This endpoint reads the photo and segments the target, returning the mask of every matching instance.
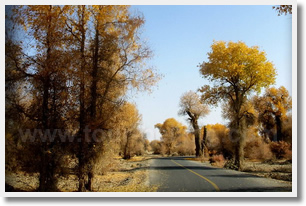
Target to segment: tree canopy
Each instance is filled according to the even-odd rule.
[[[188,115],[191,119],[192,117],[196,119],[203,117],[209,113],[209,110],[207,106],[201,103],[201,101],[199,95],[192,91],[188,91],[181,96],[179,105],[180,109],[179,111],[179,115]]]
[[[270,138],[270,140],[278,141],[283,140],[282,130],[283,122],[286,121],[288,114],[292,108],[292,99],[289,94],[288,90],[282,86],[278,88],[273,87],[267,88],[263,96],[260,97],[256,96],[253,99],[254,108],[255,107],[259,114],[258,120],[262,125],[264,129],[262,129],[262,133]],[[277,134],[273,135],[272,129],[276,126]]]
[[[155,125],[155,128],[158,128],[162,136],[162,141],[165,145],[167,148],[167,154],[172,154],[173,147],[176,145],[176,141],[183,135],[185,134],[187,127],[182,124],[173,118],[167,118],[163,123],[159,123]]]
[[[266,87],[275,83],[276,70],[271,62],[267,60],[265,52],[259,50],[258,46],[249,47],[244,43],[240,41],[236,43],[234,42],[215,41],[211,47],[212,51],[208,53],[208,61],[199,65],[201,75],[212,83],[214,83],[212,87],[205,85],[200,90],[203,94],[202,99],[210,103],[214,104],[222,100],[227,100],[229,97],[233,102],[244,96],[250,94],[251,91],[260,92],[262,87]]]

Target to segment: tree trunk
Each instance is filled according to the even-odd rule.
[[[235,152],[235,161],[234,163],[237,170],[241,170],[243,163],[243,149],[241,140],[240,140],[236,143]]]
[[[48,164],[46,155],[45,148],[43,148],[41,152],[41,160],[40,171],[39,182],[39,186],[38,191],[41,192],[47,192],[48,190],[48,184],[49,180],[47,168],[48,168]]]
[[[129,149],[130,145],[130,142],[131,132],[127,132],[127,140],[124,150],[124,157],[122,158],[126,159],[130,159],[131,158],[130,151],[130,147]]]
[[[41,167],[39,179],[40,184],[38,190],[40,192],[52,192],[57,191],[56,185],[56,181],[54,176],[55,164],[52,157],[52,154],[48,152],[42,151],[41,161]]]
[[[207,143],[207,130],[206,126],[204,126],[203,133],[203,138],[201,147],[202,153],[203,151],[203,156],[207,157],[209,156],[208,152]]]
[[[86,185],[87,173],[86,173],[83,161],[82,160],[82,164],[79,164],[79,186],[78,191],[81,192],[86,192]]]
[[[236,134],[237,135],[234,139],[236,140],[235,155],[235,165],[237,170],[241,170],[243,165],[244,157],[244,143],[245,125],[245,120],[243,119],[240,120],[241,121],[237,121],[237,125]],[[239,120],[239,118],[237,119],[238,120]]]
[[[89,191],[93,191],[93,189],[92,184],[94,175],[92,170],[93,169],[89,170],[88,175],[88,182],[86,186],[87,190]]]
[[[194,126],[195,143],[196,149],[196,157],[201,157],[203,154],[201,146],[200,130],[199,129],[197,124],[192,125]]]
[[[277,115],[275,116],[276,126],[277,132],[276,137],[276,141],[281,141],[283,140],[282,133],[282,127],[281,116]]]
[[[82,11],[82,15],[80,21],[81,35],[80,50],[81,58],[80,79],[80,92],[79,97],[80,105],[79,126],[79,153],[78,157],[79,161],[79,192],[83,192],[86,191],[85,185],[86,187],[87,171],[87,163],[86,159],[88,151],[87,150],[86,145],[84,132],[85,124],[85,78],[84,74],[86,62],[85,59],[85,31],[84,12],[85,6],[81,6]]]
[[[196,146],[195,150],[196,154],[196,157],[199,157],[203,155],[202,145],[202,141],[200,137],[200,132],[198,124],[198,117],[190,112],[191,111],[186,111],[189,117],[190,117],[189,119],[191,123],[194,130],[195,142],[195,146]]]
[[[94,46],[92,68],[91,77],[92,79],[90,91],[91,91],[90,96],[91,94],[90,109],[90,118],[91,124],[92,126],[90,135],[92,136],[95,128],[96,114],[97,91],[97,86],[98,78],[97,73],[98,75],[98,63],[99,43],[99,38],[98,21],[97,23],[95,33],[95,42]],[[93,167],[90,166],[88,170],[88,182],[86,185],[86,187],[88,191],[92,191],[92,189]],[[88,145],[88,153],[92,152],[94,143],[92,138]],[[95,158],[94,154],[88,157],[89,162],[91,158]]]
[[[51,43],[50,39],[52,35],[51,32],[51,24],[52,18],[50,14],[48,14],[47,19],[48,23],[48,27],[46,39],[46,45],[47,49],[46,60],[45,59],[46,67],[44,68],[43,91],[42,114],[42,121],[43,133],[49,129],[49,98],[50,80],[49,73],[51,69]],[[46,141],[41,143],[41,164],[40,168],[39,187],[38,191],[43,192],[52,191],[55,187],[53,174],[54,170],[54,166],[51,157],[50,159],[51,151],[50,144],[47,138]],[[52,7],[50,4],[49,10],[51,13]]]

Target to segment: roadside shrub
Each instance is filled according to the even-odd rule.
[[[270,148],[272,152],[278,160],[279,159],[292,159],[292,157],[291,144],[288,143],[284,141],[281,141],[277,142],[271,142],[270,144]]]
[[[183,145],[181,145],[177,147],[177,151],[178,155],[183,156],[187,156],[196,154],[195,153],[194,144],[193,143],[192,147],[186,147]]]
[[[223,156],[227,159],[229,159],[233,157],[234,151],[234,144],[231,140],[229,134],[229,129],[224,125],[218,124],[214,124],[216,125],[207,125],[207,133],[208,131],[207,138],[207,146],[208,150],[212,151],[213,150],[217,151],[219,154],[223,154]]]
[[[256,160],[269,160],[273,158],[273,154],[271,151],[269,144],[264,141],[263,140],[261,137],[252,137],[247,140],[244,148],[244,152],[245,158]]]
[[[174,152],[170,155],[173,156],[178,156],[180,155],[176,152]]]
[[[178,144],[175,149],[175,150],[180,156],[193,155],[195,154],[195,149],[194,136],[192,135],[188,135],[183,136],[179,139]]]
[[[213,166],[220,167],[224,167],[226,161],[225,160],[222,154],[218,154],[220,155],[214,155],[210,158],[210,162]]]

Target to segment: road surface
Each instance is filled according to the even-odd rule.
[[[199,162],[187,160],[186,157],[170,157],[166,158],[159,158],[148,160],[150,161],[149,176],[150,185],[156,185],[159,187],[158,191],[161,192],[232,192],[291,192],[292,188],[290,184],[285,182],[261,177],[255,176],[247,173],[212,167]]]

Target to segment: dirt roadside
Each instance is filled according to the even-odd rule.
[[[147,154],[146,156],[134,157],[129,160],[125,160],[121,158],[114,158],[114,160],[116,167],[111,169],[110,171],[103,175],[96,175],[93,180],[93,192],[154,192],[158,188],[149,186],[148,181],[149,176],[148,172],[145,168],[149,166],[148,160],[153,157]],[[36,191],[39,185],[39,180],[38,182],[39,173],[29,174],[22,172],[17,172],[15,173],[6,173],[5,181],[6,185],[6,191],[14,191],[19,192]],[[77,175],[69,174],[70,175],[58,176],[57,179],[57,187],[59,191],[64,192],[73,192],[78,190],[78,179]]]

